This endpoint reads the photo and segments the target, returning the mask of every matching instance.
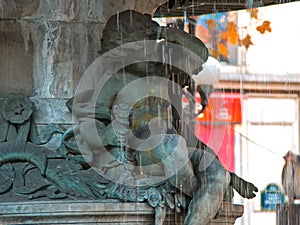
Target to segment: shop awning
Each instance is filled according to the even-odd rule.
[[[154,17],[177,17],[186,15],[187,16],[196,16],[204,14],[210,14],[220,12],[233,11],[245,9],[250,8],[260,7],[272,5],[276,5],[286,3],[293,2],[296,0],[236,0],[221,0],[223,1],[217,0],[171,0],[165,4],[160,6],[154,15]]]

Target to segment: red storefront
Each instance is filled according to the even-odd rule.
[[[210,95],[208,102],[209,103],[203,113],[196,118],[195,133],[198,138],[203,142],[213,149],[217,154],[220,160],[223,164],[229,171],[235,171],[234,154],[234,129],[236,124],[241,124],[242,120],[242,99],[246,97],[238,93],[215,92]],[[200,96],[196,94],[196,98],[197,102],[200,102]]]

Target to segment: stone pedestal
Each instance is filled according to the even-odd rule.
[[[114,200],[110,200],[92,201],[89,200],[85,201],[44,201],[0,203],[0,224],[6,225],[11,224],[64,224],[97,224],[116,225],[120,224],[140,225],[145,224],[149,225],[154,224],[154,209],[145,203],[124,203]],[[233,205],[229,203],[223,203],[221,211],[218,217],[212,221],[212,225],[225,225],[234,224],[236,219],[243,215],[243,206],[239,205]],[[183,214],[176,214],[172,212],[168,212],[164,224],[173,225],[178,225],[183,224],[184,216]]]

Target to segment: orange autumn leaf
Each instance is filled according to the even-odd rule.
[[[236,25],[234,22],[228,22],[227,27],[227,28],[229,35],[229,40],[230,44],[234,45],[235,44],[237,43],[239,36],[236,29],[237,26]]]
[[[236,26],[237,28],[236,24],[237,23],[235,23],[231,21],[227,23],[227,30],[236,30]]]
[[[228,41],[228,38],[230,43],[230,44],[235,45],[237,43],[239,36],[236,30],[236,24],[233,22],[228,22],[226,29],[226,31],[221,33],[221,35],[220,35],[222,40],[227,41]]]
[[[210,48],[209,51],[211,56],[215,58],[218,58],[219,54],[219,53],[216,49],[212,48]]]
[[[253,43],[251,40],[251,37],[248,33],[245,38],[241,40],[239,40],[239,44],[241,47],[241,45],[245,46],[246,50],[248,50],[249,46],[254,44]]]
[[[215,30],[216,29],[216,25],[214,20],[212,19],[208,19],[207,21],[206,19],[206,23],[207,25],[209,30]]]
[[[239,36],[237,32],[235,31],[231,31],[233,32],[230,32],[229,38],[229,42],[233,45],[236,44],[239,38]]]
[[[262,34],[266,33],[265,32],[265,29],[261,26],[257,26],[256,29],[258,31]]]
[[[263,22],[259,27],[258,25],[256,29],[262,34],[266,33],[264,32],[267,31],[271,32],[272,30],[270,26],[271,22],[269,21],[263,21]]]
[[[228,30],[221,32],[220,37],[222,40],[227,41],[229,36],[229,34]]]
[[[227,57],[229,56],[229,52],[228,51],[227,46],[222,43],[218,43],[218,48],[220,55]]]
[[[257,8],[253,8],[251,9],[247,9],[247,12],[251,12],[250,13],[251,18],[254,18],[258,20],[258,14],[259,10]]]

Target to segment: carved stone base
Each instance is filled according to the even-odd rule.
[[[123,203],[114,200],[88,201],[50,201],[6,203],[0,203],[0,225],[15,224],[52,224],[95,224],[118,225],[128,224],[133,225],[154,224],[154,210],[147,203]],[[239,205],[233,205],[229,203],[223,203],[221,212],[220,212],[218,217],[212,221],[212,225],[225,225],[234,224],[236,219],[243,215],[243,206]],[[183,214],[174,214],[173,212],[169,212],[166,217],[165,224],[172,225],[178,225],[183,224],[184,216]]]

